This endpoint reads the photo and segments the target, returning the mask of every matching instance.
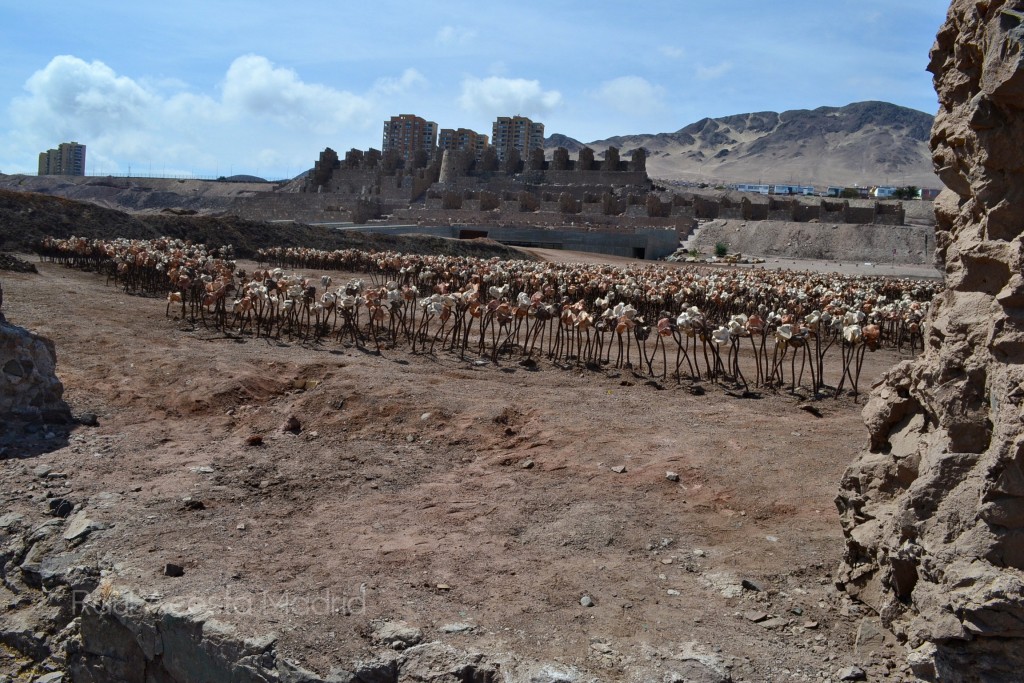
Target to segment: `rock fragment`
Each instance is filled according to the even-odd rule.
[[[376,626],[372,634],[373,641],[393,647],[396,642],[401,644],[402,648],[414,646],[422,641],[423,635],[421,629],[399,620],[400,621],[385,621]]]
[[[105,528],[105,525],[97,522],[88,517],[84,511],[80,511],[73,517],[69,521],[63,535],[64,540],[71,542],[80,542],[86,538],[91,532]]]
[[[867,679],[866,671],[856,666],[852,666],[842,669],[835,674],[840,681],[863,681]]]

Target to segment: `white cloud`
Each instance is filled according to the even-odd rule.
[[[627,114],[638,114],[647,113],[661,109],[663,105],[664,88],[653,84],[641,77],[635,76],[624,76],[602,83],[595,96],[608,106]]]
[[[457,45],[464,45],[470,43],[475,39],[477,34],[475,30],[447,25],[438,30],[435,36],[435,42],[440,45],[450,46]]]
[[[322,85],[305,83],[290,69],[275,67],[267,58],[257,55],[246,55],[235,60],[228,69],[223,86],[223,101],[225,106],[244,115],[271,118],[287,126],[307,125],[321,132],[329,132],[369,114],[370,107],[367,99]]]
[[[700,80],[714,80],[723,76],[733,68],[733,63],[727,60],[716,65],[710,66],[706,66],[702,65],[697,67],[695,76]]]
[[[684,57],[686,53],[684,49],[676,46],[664,45],[658,48],[659,53],[663,56],[670,59],[680,59]]]
[[[391,95],[400,94],[415,88],[426,86],[428,83],[427,79],[418,71],[414,68],[407,68],[399,78],[381,78],[376,81],[374,85],[374,92],[381,95]]]
[[[55,56],[45,68],[34,73],[24,85],[28,96],[16,98],[11,106],[12,117],[17,125],[51,129],[58,137],[77,133],[82,136],[92,135],[116,128],[145,126],[148,112],[159,102],[154,93],[129,78],[117,75],[111,68],[99,61],[88,63],[74,56]]]
[[[544,91],[537,80],[506,78],[492,76],[484,79],[469,77],[463,80],[459,104],[465,110],[488,115],[543,115],[551,112],[561,104],[562,96],[557,90]]]
[[[0,136],[3,171],[15,169],[32,172],[37,153],[69,139],[88,145],[87,173],[120,173],[133,163],[136,173],[146,163],[151,171],[175,173],[233,165],[236,169],[266,167],[273,158],[276,167],[297,171],[312,163],[316,150],[333,141],[331,137],[357,129],[367,130],[378,117],[372,109],[377,91],[359,95],[320,84],[304,82],[294,70],[276,66],[260,55],[246,55],[235,59],[224,74],[219,97],[195,92],[179,81],[135,79],[119,74],[101,61],[88,62],[73,56],[58,56],[26,80],[24,94],[12,100],[9,110],[12,127]],[[413,87],[426,79],[412,68],[396,79],[377,84],[385,91]]]

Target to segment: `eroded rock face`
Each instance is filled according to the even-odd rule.
[[[12,419],[58,421],[66,420],[69,415],[68,408],[62,399],[64,387],[56,375],[56,352],[52,341],[9,323],[0,314],[0,419]]]
[[[864,412],[871,445],[846,472],[837,501],[848,546],[838,580],[849,593],[879,611],[883,622],[911,647],[911,661],[918,675],[946,681],[1016,680],[1024,666],[1024,336],[1024,259],[1021,236],[1024,224],[1024,2],[955,0],[932,50],[930,66],[941,105],[932,133],[933,160],[946,189],[936,203],[937,258],[946,275],[947,289],[937,298],[928,323],[925,354],[917,360],[900,364],[876,387]]]

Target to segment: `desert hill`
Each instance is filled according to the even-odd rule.
[[[232,244],[238,257],[251,258],[259,248],[275,246],[312,248],[326,250],[353,248],[371,250],[390,250],[428,254],[458,254],[477,257],[530,258],[524,252],[489,240],[458,240],[422,235],[381,235],[337,230],[298,223],[270,223],[241,219],[231,215],[219,216],[181,215],[177,213],[128,213],[86,202],[32,192],[4,190],[0,187],[0,251],[30,251],[45,236],[66,237],[152,239],[162,236],[191,240],[213,246]]]
[[[933,171],[928,144],[933,117],[927,113],[883,102],[861,102],[843,106],[781,112],[757,112],[717,118],[704,118],[671,133],[624,135],[585,144],[598,153],[614,145],[625,156],[640,146],[648,150],[648,173],[655,179],[701,182],[786,183],[816,185],[914,185],[922,187],[941,187]],[[548,150],[561,146],[573,153],[585,145],[579,141],[557,133],[544,141]]]

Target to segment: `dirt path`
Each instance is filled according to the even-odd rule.
[[[392,351],[377,355],[349,347],[235,339],[166,318],[164,301],[125,295],[96,275],[40,263],[40,275],[3,273],[7,319],[55,339],[66,398],[75,411],[96,412],[100,426],[13,441],[0,439],[0,509],[39,517],[49,491],[84,505],[94,519],[109,524],[72,552],[103,563],[115,585],[164,602],[196,601],[250,633],[278,632],[285,653],[322,672],[373,654],[367,635],[374,620],[405,619],[433,637],[472,651],[507,652],[589,672],[603,680],[659,680],[682,667],[679,651],[697,652],[737,680],[821,680],[854,663],[876,676],[892,667],[890,644],[874,655],[853,649],[860,614],[830,584],[843,545],[833,501],[841,473],[867,439],[858,406],[848,397],[820,402],[821,418],[800,409],[800,399],[783,393],[742,401],[709,384],[701,396],[669,381],[659,390],[627,370],[564,370],[541,363],[538,369]],[[874,378],[899,359],[893,351],[869,354],[864,375]],[[159,572],[167,561],[183,565],[185,577],[168,579]],[[41,481],[33,472],[42,463],[68,477]],[[471,623],[472,631],[445,633],[442,625]],[[289,416],[302,424],[298,432],[281,431]],[[780,619],[755,624],[753,612]]]

